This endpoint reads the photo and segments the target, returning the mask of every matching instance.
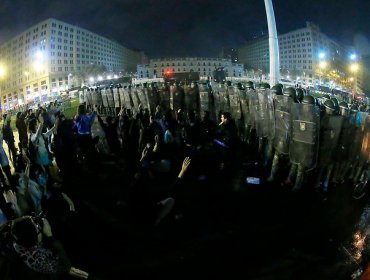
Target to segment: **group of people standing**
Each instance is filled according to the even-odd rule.
[[[18,150],[12,130],[10,115],[4,115],[3,129],[0,135],[0,181],[3,187],[4,198],[0,203],[4,225],[11,220],[11,250],[31,271],[43,274],[56,273],[61,266],[63,273],[75,273],[62,250],[53,251],[56,243],[48,247],[37,236],[42,232],[48,238],[52,233],[46,219],[42,225],[34,218],[44,211],[52,212],[52,199],[59,198],[73,210],[75,205],[66,194],[56,190],[56,176],[50,166],[57,166],[59,179],[66,185],[83,176],[98,177],[105,164],[124,178],[120,184],[122,190],[116,204],[126,206],[130,216],[137,223],[155,226],[182,207],[175,203],[186,189],[180,186],[195,184],[215,185],[230,182],[240,160],[253,157],[244,152],[254,153],[261,166],[268,170],[267,181],[273,182],[281,178],[281,183],[297,191],[307,187],[307,173],[315,172],[317,186],[327,191],[330,182],[337,182],[349,178],[355,181],[369,168],[370,128],[369,108],[359,104],[348,104],[331,96],[313,97],[300,88],[284,87],[280,84],[272,86],[263,83],[256,86],[252,82],[232,84],[231,82],[215,84],[205,82],[176,83],[168,84],[122,85],[82,90],[79,95],[80,103],[75,118],[66,117],[55,102],[35,110],[19,111],[16,116],[16,125],[19,136]],[[45,261],[37,266],[25,260],[36,249]],[[9,161],[1,140],[6,142],[9,149]],[[12,173],[9,162],[15,167]],[[29,234],[25,234],[25,228],[29,229]]]

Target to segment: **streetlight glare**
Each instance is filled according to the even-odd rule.
[[[322,69],[325,69],[327,67],[327,63],[324,61],[323,61],[319,63],[319,67]]]
[[[90,77],[89,80],[90,82],[94,82],[94,78],[92,77]]]
[[[320,60],[321,59],[325,58],[325,53],[324,52],[320,52],[319,55]]]
[[[107,79],[110,80],[111,78],[110,74],[109,76],[108,74]]]
[[[356,54],[351,54],[350,57],[351,60],[356,60],[357,56]]]
[[[0,65],[0,78],[5,76],[6,72],[5,66],[4,65]]]
[[[35,70],[38,72],[41,72],[43,70],[43,66],[41,62],[39,61],[34,62],[34,66],[33,64]]]
[[[41,51],[37,51],[35,56],[36,56],[37,59],[43,59],[43,53]]]
[[[353,72],[357,72],[359,69],[359,65],[357,64],[351,64],[350,66],[350,70]]]
[[[101,77],[100,75],[98,78],[99,81],[102,81],[103,79],[102,75]]]

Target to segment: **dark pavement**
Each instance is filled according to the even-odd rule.
[[[202,277],[208,279],[215,277],[234,279],[348,279],[357,267],[344,251],[343,246],[351,253],[350,242],[368,198],[357,201],[352,198],[350,184],[346,183],[331,187],[327,195],[314,192],[310,182],[301,193],[292,193],[288,187],[262,181],[261,185],[252,185],[245,182],[247,176],[266,178],[266,170],[247,158],[241,161],[230,175],[210,183],[192,181],[187,177],[192,177],[192,169],[185,177],[184,183],[179,186],[175,209],[157,226],[141,226],[140,220],[133,222],[125,204],[122,200],[129,181],[126,175],[121,174],[118,169],[109,167],[96,173],[76,179],[74,186],[69,188],[68,192],[74,200],[77,211],[65,228],[56,234],[65,246],[74,266],[87,271],[96,279],[150,279]]]

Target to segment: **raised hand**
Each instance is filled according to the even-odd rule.
[[[181,170],[178,176],[179,179],[182,179],[185,173],[189,166],[191,161],[190,157],[186,157],[183,162]]]

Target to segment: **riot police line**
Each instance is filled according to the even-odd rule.
[[[89,108],[97,105],[100,114],[115,115],[123,108],[136,112],[143,109],[149,110],[152,116],[160,107],[163,112],[170,109],[176,112],[183,112],[194,111],[199,117],[202,112],[208,111],[211,120],[217,123],[221,112],[230,112],[237,125],[239,140],[248,144],[257,143],[261,162],[267,165],[272,165],[268,181],[274,181],[281,170],[283,164],[289,163],[290,171],[283,183],[292,186],[292,190],[301,190],[309,171],[314,171],[317,178],[316,187],[326,191],[330,182],[339,182],[344,180],[346,176],[356,182],[368,167],[369,161],[370,122],[369,109],[360,104],[348,104],[328,95],[316,98],[306,93],[304,89],[291,87],[285,88],[280,84],[273,86],[263,83],[256,85],[252,82],[234,84],[230,81],[223,83],[212,83],[205,81],[201,81],[188,84],[175,82],[171,84],[167,83],[119,84],[106,87],[85,88],[79,92],[79,101]]]

